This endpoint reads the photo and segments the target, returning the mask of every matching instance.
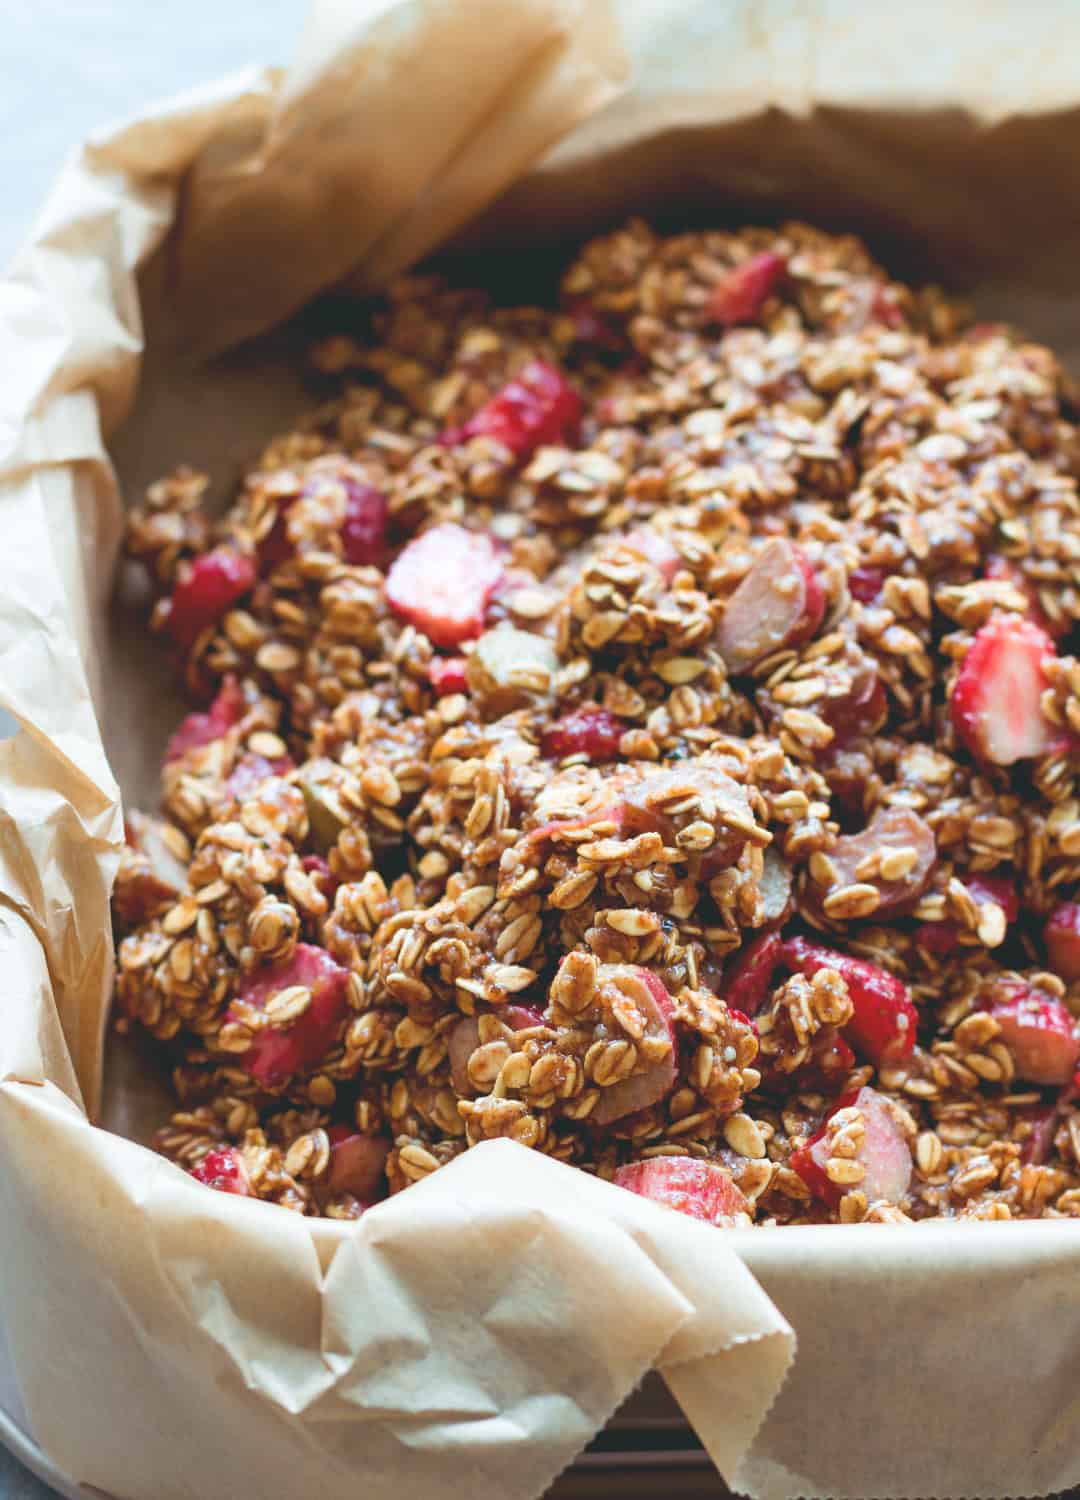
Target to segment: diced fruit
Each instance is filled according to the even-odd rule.
[[[809,978],[822,969],[832,968],[845,980],[853,1007],[853,1016],[843,1030],[844,1037],[860,1054],[876,1064],[898,1062],[911,1053],[915,1045],[918,1015],[906,986],[891,973],[869,962],[822,947],[801,936],[788,939],[783,946],[783,958],[789,967]]]
[[[332,849],[349,820],[348,810],[343,805],[334,786],[319,779],[320,775],[330,773],[331,769],[327,762],[309,763],[301,777],[300,785],[308,817],[310,839],[319,851],[326,852]]]
[[[575,342],[586,344],[597,350],[622,353],[626,348],[626,342],[617,324],[610,320],[587,299],[582,297],[568,300],[564,309],[565,315],[572,320]]]
[[[168,628],[175,642],[187,650],[205,629],[214,624],[254,586],[256,574],[252,558],[231,545],[222,545],[198,557],[179,573],[173,590],[168,618]]]
[[[1053,725],[1044,716],[1040,700],[1049,683],[1047,668],[1054,655],[1053,643],[1047,633],[1029,620],[1015,615],[994,616],[976,634],[963,661],[952,692],[951,715],[957,736],[976,759],[1003,766],[1048,753],[1058,736]]]
[[[559,370],[542,361],[532,360],[460,428],[444,433],[440,440],[446,446],[454,446],[473,438],[483,436],[502,443],[518,461],[526,460],[541,445],[572,445],[577,441],[583,408],[581,398]]]
[[[243,718],[245,707],[243,691],[235,676],[228,675],[223,682],[207,713],[189,713],[168,741],[164,758],[166,763],[177,759],[191,750],[220,739]]]
[[[187,868],[169,846],[170,826],[132,810],[125,821],[126,846],[122,854],[112,895],[113,912],[123,926],[135,927],[149,920],[173,902],[186,885]]]
[[[904,321],[903,313],[896,302],[894,290],[886,283],[878,282],[870,307],[871,320],[879,322],[892,329],[902,328]]]
[[[909,1189],[913,1164],[910,1150],[883,1096],[872,1088],[862,1087],[858,1091],[842,1096],[826,1117],[821,1129],[790,1155],[789,1162],[815,1196],[835,1208],[846,1192],[856,1189],[865,1194],[869,1203],[884,1200],[895,1204],[901,1202]],[[864,1130],[863,1142],[855,1156],[843,1160],[855,1162],[864,1169],[858,1182],[837,1183],[829,1176],[828,1165],[833,1156],[830,1147],[830,1123],[839,1110],[851,1108],[858,1110]]]
[[[444,523],[426,531],[409,543],[393,563],[386,578],[386,599],[393,611],[425,634],[437,646],[452,647],[482,634],[488,600],[504,570],[493,540],[485,533],[473,532],[453,523]]]
[[[428,677],[435,691],[440,697],[467,692],[466,660],[462,655],[451,657],[434,657],[428,666]]]
[[[831,749],[842,750],[857,738],[871,734],[880,729],[888,714],[888,701],[875,664],[869,662],[855,675],[849,691],[839,696],[826,696],[814,703],[815,711],[833,728],[834,734]]]
[[[1027,618],[1055,640],[1059,640],[1071,632],[1073,621],[1067,617],[1055,621],[1044,610],[1036,586],[1027,576],[1018,563],[999,554],[992,554],[986,559],[985,576],[989,579],[1008,582],[1028,599]]]
[[[845,1082],[856,1062],[854,1051],[834,1027],[825,1027],[815,1035],[811,1042],[809,1055],[796,1071],[782,1080],[789,1088],[793,1078],[802,1090],[815,1090],[826,1093],[833,1092]]]
[[[466,677],[470,690],[488,715],[498,716],[527,705],[535,696],[551,694],[560,663],[555,648],[545,637],[522,630],[504,622],[482,633],[466,663]]]
[[[386,496],[374,486],[345,478],[346,502],[345,518],[340,531],[345,560],[353,566],[381,565],[385,559],[388,504]]]
[[[368,1203],[385,1195],[385,1165],[392,1143],[385,1137],[360,1133],[348,1126],[339,1124],[329,1128],[330,1152],[327,1186],[332,1195],[347,1194]]]
[[[326,859],[319,853],[303,856],[301,863],[303,870],[309,875],[328,902],[332,904],[339,884]]]
[[[871,566],[853,568],[848,577],[848,589],[853,598],[864,604],[873,604],[878,600],[884,587],[886,574],[883,569]]]
[[[649,1059],[643,1071],[601,1088],[598,1101],[589,1118],[596,1126],[604,1126],[649,1107],[667,1096],[674,1088],[677,1076],[677,1043],[672,1021],[674,1009],[671,997],[662,980],[648,969],[630,965],[599,965],[597,991],[602,1003],[609,985],[630,993],[645,1019],[644,1035],[637,1043],[639,1055],[649,1057],[650,1052],[660,1052],[661,1056]]]
[[[822,623],[825,606],[824,592],[809,561],[797,546],[779,537],[767,543],[728,601],[717,631],[717,645],[731,673],[738,676],[777,651],[799,644],[812,636]]]
[[[235,1057],[235,1064],[267,1087],[277,1086],[317,1065],[335,1044],[348,1011],[347,993],[348,971],[336,963],[325,950],[306,944],[298,944],[288,961],[255,970],[242,984],[237,998],[256,1010],[264,1010],[274,995],[297,986],[310,991],[310,1003],[296,1019],[283,1026],[266,1026],[258,1030],[250,1047]],[[231,1006],[226,1020],[243,1021]]]
[[[191,1171],[190,1175],[203,1184],[222,1192],[240,1196],[251,1196],[250,1181],[246,1166],[240,1153],[234,1147],[210,1150]]]
[[[995,946],[1004,939],[1007,927],[1018,919],[1020,907],[1018,893],[1012,880],[1005,876],[990,874],[968,874],[962,881],[978,907],[998,906],[1005,917],[1000,937],[985,946]],[[921,947],[934,956],[943,957],[957,949],[963,928],[956,922],[951,919],[939,922],[924,922],[915,931],[916,940]]]
[[[480,1044],[479,1035],[479,1022],[475,1016],[467,1016],[458,1021],[450,1031],[448,1042],[448,1054],[451,1067],[451,1079],[456,1092],[463,1097],[476,1092],[468,1073],[469,1059]],[[496,1013],[498,1019],[513,1031],[525,1030],[545,1024],[543,1014],[531,1006],[508,1005],[499,1009]]]
[[[920,816],[907,808],[886,806],[878,809],[862,832],[839,837],[826,856],[836,873],[827,889],[812,881],[806,888],[807,903],[820,913],[828,894],[861,883],[871,882],[879,892],[879,903],[870,915],[876,920],[886,915],[895,916],[910,911],[927,887],[936,861],[936,841],[933,831]]]
[[[746,830],[754,821],[745,789],[718,767],[699,762],[649,772],[639,780],[625,782],[608,815],[615,817],[623,837],[633,837],[642,832],[660,832],[668,844],[675,839],[675,810],[696,800],[695,820],[712,823],[717,839],[702,860],[702,879],[707,879],[736,860],[746,841]]]
[[[748,1213],[748,1202],[725,1169],[718,1165],[687,1156],[662,1156],[632,1163],[616,1169],[613,1180],[616,1185],[690,1217],[718,1226],[731,1226]]]
[[[651,526],[633,528],[622,540],[622,545],[641,556],[658,570],[666,583],[670,583],[683,564],[682,556],[670,541],[661,533]]]
[[[779,931],[764,932],[735,956],[723,979],[722,996],[727,1004],[751,1018],[757,1015],[770,991],[774,973],[781,960],[783,943]]]
[[[1059,1000],[1021,981],[1001,981],[995,988],[991,1014],[1000,1027],[1000,1039],[1012,1054],[1017,1076],[1027,1082],[1042,1085],[1064,1085],[1070,1082],[1080,1057],[1080,1044],[1075,1021],[1068,1010]]]
[[[269,778],[284,775],[294,768],[294,762],[288,755],[272,759],[250,752],[239,758],[224,785],[225,796],[235,800],[243,800],[249,797],[256,787]]]
[[[543,756],[560,760],[572,755],[584,754],[593,765],[616,759],[625,725],[616,716],[594,703],[587,703],[559,718],[543,735],[541,745]]]
[[[1021,1161],[1026,1164],[1040,1165],[1046,1162],[1053,1148],[1053,1142],[1060,1116],[1058,1102],[1030,1105],[1017,1111],[1016,1120],[1027,1122],[1030,1131],[1024,1139],[1021,1148]]]
[[[1080,978],[1080,904],[1073,902],[1061,902],[1054,908],[1044,927],[1044,936],[1050,965],[1054,972],[1067,981],[1072,981]]]
[[[727,328],[742,323],[749,323],[757,319],[766,301],[784,280],[787,272],[787,259],[773,251],[763,251],[751,257],[727,273],[711,290],[703,310],[703,322]]]

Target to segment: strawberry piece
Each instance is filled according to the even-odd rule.
[[[1044,716],[1039,698],[1048,685],[1047,666],[1054,656],[1053,642],[1046,632],[1030,621],[1014,615],[993,616],[976,634],[963,661],[952,692],[951,717],[958,738],[976,759],[1003,766],[1048,753],[1057,737],[1054,727]]]
[[[240,1196],[251,1196],[250,1181],[246,1166],[239,1151],[234,1148],[223,1148],[209,1151],[196,1166],[191,1169],[190,1175],[203,1184],[222,1192]]]
[[[275,1087],[315,1067],[335,1045],[348,1010],[347,993],[348,971],[336,963],[324,949],[298,943],[289,960],[256,971],[243,982],[237,997],[255,1010],[263,1010],[274,994],[296,985],[311,990],[311,1003],[296,1020],[284,1027],[265,1027],[257,1032],[249,1049],[235,1058],[235,1063],[266,1087]],[[232,1006],[225,1019],[243,1021]]]
[[[612,1178],[616,1185],[690,1217],[720,1227],[733,1225],[749,1212],[748,1202],[725,1169],[718,1165],[687,1156],[663,1156],[636,1162],[618,1168]]]
[[[559,370],[543,361],[532,360],[461,427],[443,433],[439,441],[445,446],[454,446],[479,436],[493,439],[508,449],[516,461],[524,461],[541,445],[572,445],[577,442],[583,408],[581,398]]]
[[[429,679],[438,697],[467,692],[466,658],[461,655],[451,657],[434,657],[428,665]]]
[[[742,674],[782,648],[794,646],[810,638],[822,623],[826,598],[813,568],[801,550],[785,539],[775,538],[766,544],[728,601],[717,631],[717,645],[732,675]]]
[[[844,1038],[862,1055],[877,1065],[900,1061],[911,1053],[915,1045],[918,1015],[906,986],[892,974],[866,961],[822,947],[801,936],[786,940],[783,946],[783,959],[791,969],[809,978],[825,967],[833,969],[845,980],[854,1009],[852,1018],[843,1029]]]
[[[451,1081],[458,1094],[464,1097],[476,1092],[469,1077],[468,1068],[469,1059],[479,1045],[479,1022],[474,1015],[459,1020],[449,1033],[448,1052],[451,1069]],[[498,1018],[514,1032],[545,1025],[543,1014],[533,1007],[518,1005],[509,1005],[498,1009]]]
[[[1008,1048],[1013,1057],[1017,1076],[1029,1083],[1060,1086],[1069,1083],[1080,1059],[1080,1043],[1074,1019],[1068,1010],[1059,1000],[1021,981],[1001,981],[995,988],[995,1002],[989,1011],[1000,1027],[1000,1039]]]
[[[622,546],[638,554],[658,570],[666,583],[670,583],[676,574],[684,565],[681,554],[664,535],[651,526],[643,526],[632,529],[622,540]]]
[[[1053,620],[1043,608],[1036,585],[1032,582],[1016,562],[999,554],[992,554],[986,558],[985,575],[988,579],[1007,581],[1028,599],[1027,618],[1057,641],[1070,633],[1073,623],[1072,619]]]
[[[238,681],[232,674],[225,677],[217,694],[207,712],[187,715],[167,743],[164,759],[166,763],[176,760],[193,748],[197,748],[221,738],[242,719],[245,709],[244,693]]]
[[[806,890],[806,905],[819,913],[823,912],[823,901],[829,890],[838,890],[865,879],[872,881],[880,893],[879,903],[872,916],[876,920],[885,915],[896,916],[909,911],[926,889],[936,862],[936,840],[930,827],[919,815],[904,807],[881,807],[861,833],[839,837],[827,855],[836,872],[834,883],[828,890],[811,881]],[[876,855],[886,856],[897,851],[913,851],[914,862],[904,875],[891,880],[867,872],[866,862]]]
[[[559,718],[541,737],[541,750],[545,757],[561,760],[570,755],[585,754],[590,763],[597,764],[617,758],[624,725],[616,716],[594,703],[587,703]]]
[[[198,557],[180,572],[174,585],[168,619],[168,627],[174,641],[183,649],[189,649],[203,631],[214,624],[253,587],[257,573],[251,557],[232,546],[224,544]]]
[[[799,1088],[827,1093],[834,1091],[844,1083],[856,1063],[855,1052],[834,1027],[825,1027],[815,1035],[811,1043],[809,1056],[795,1072]],[[786,1088],[790,1088],[792,1075],[788,1074],[779,1080]]]
[[[703,322],[727,328],[741,323],[750,323],[757,319],[765,302],[785,278],[787,271],[786,257],[771,251],[762,251],[730,270],[712,289],[703,308]]]
[[[598,1101],[589,1118],[596,1126],[604,1126],[652,1106],[671,1093],[677,1080],[677,1042],[673,1024],[674,1004],[662,980],[648,969],[629,965],[600,965],[598,971],[598,994],[603,1004],[605,987],[622,979],[631,979],[635,999],[645,1018],[644,1042],[653,1045],[658,1041],[667,1040],[667,1050],[658,1060],[648,1062],[644,1070],[601,1089]],[[620,1034],[614,1019],[610,1028],[613,1034]]]
[[[861,566],[852,569],[848,576],[848,589],[853,598],[864,604],[874,604],[879,598],[884,587],[886,575],[882,568],[871,566]]]
[[[1004,913],[1007,926],[1018,919],[1020,908],[1019,896],[1012,880],[1005,876],[990,874],[969,874],[963,878],[963,883],[978,906],[998,905]],[[921,923],[915,930],[915,938],[920,947],[936,957],[945,957],[959,947],[962,929],[958,923],[951,920]]]
[[[829,1123],[840,1109],[854,1108],[859,1111],[864,1129],[864,1140],[854,1160],[864,1167],[864,1177],[854,1187],[865,1194],[869,1202],[884,1200],[900,1203],[909,1189],[913,1166],[911,1152],[893,1117],[886,1100],[878,1091],[866,1086],[842,1096],[828,1113],[820,1129],[790,1155],[789,1163],[818,1199],[835,1208],[850,1187],[833,1182],[828,1176],[827,1165],[830,1158]]]
[[[310,875],[317,887],[331,905],[332,904],[339,884],[326,859],[320,854],[311,854],[303,857],[301,863],[303,870]]]
[[[782,958],[783,941],[778,930],[764,932],[735,956],[724,976],[723,985],[723,997],[730,1008],[736,1008],[748,1017],[754,1017],[760,1010],[771,987],[774,973]]]
[[[882,727],[888,712],[888,701],[875,664],[868,661],[864,667],[855,673],[849,692],[836,696],[827,696],[815,704],[818,714],[833,728],[834,736],[830,749],[837,751],[846,748],[855,739],[872,734]]]
[[[392,1143],[384,1137],[362,1133],[347,1125],[339,1124],[329,1128],[330,1154],[327,1182],[328,1191],[333,1195],[350,1194],[357,1199],[368,1203],[386,1195],[385,1165]]]
[[[240,757],[224,784],[224,795],[233,800],[245,800],[263,782],[272,777],[284,775],[296,767],[291,757],[287,755],[272,759],[250,752]]]
[[[392,610],[424,633],[436,646],[451,647],[479,636],[485,627],[485,607],[504,570],[493,541],[486,533],[471,532],[453,523],[445,523],[426,531],[409,543],[393,563],[386,577],[386,599]]]
[[[1044,938],[1050,965],[1054,972],[1067,981],[1080,978],[1080,904],[1073,902],[1061,902],[1052,911],[1044,927]]]
[[[353,566],[381,565],[385,558],[388,517],[388,498],[374,486],[346,477],[344,481],[346,492],[346,505],[345,516],[340,532],[345,560]]]

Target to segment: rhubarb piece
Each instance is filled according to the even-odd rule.
[[[296,989],[309,992],[310,1000],[302,1011],[284,1024],[264,1026],[257,1030],[250,1048],[236,1056],[235,1063],[259,1082],[272,1089],[316,1067],[336,1043],[348,1011],[347,993],[348,971],[336,963],[325,950],[306,944],[298,944],[289,960],[255,970],[240,987],[237,999],[256,1011],[274,1010],[271,1001],[283,991]],[[244,1014],[237,1012],[234,1001],[225,1018],[243,1025]]]
[[[779,650],[797,645],[813,636],[821,624],[825,607],[824,593],[810,562],[797,546],[777,537],[766,544],[728,601],[717,631],[717,645],[732,675],[743,674]]]
[[[918,1015],[906,986],[891,973],[867,961],[828,949],[799,936],[786,940],[783,946],[783,958],[791,969],[810,978],[822,969],[831,968],[845,980],[853,1007],[852,1018],[843,1029],[843,1035],[856,1051],[877,1065],[899,1062],[911,1053],[915,1045]]]
[[[595,1125],[604,1126],[656,1104],[673,1091],[677,1077],[677,1043],[673,1025],[674,1005],[663,980],[649,970],[631,965],[600,965],[598,971],[598,993],[603,1004],[612,986],[630,996],[644,1020],[644,1034],[636,1043],[639,1056],[646,1062],[643,1070],[602,1088],[590,1118]],[[618,1034],[614,1021],[611,1029]]]
[[[345,516],[340,533],[345,560],[353,566],[381,566],[385,559],[388,516],[388,502],[386,496],[374,486],[348,478],[344,480],[346,492]]]
[[[774,251],[764,251],[754,255],[728,272],[710,291],[703,312],[703,323],[725,328],[754,321],[758,318],[765,303],[783,281],[787,272],[787,259]]]
[[[848,589],[853,598],[864,604],[875,604],[883,591],[886,575],[882,568],[871,566],[862,566],[852,569],[848,576]]]
[[[556,720],[544,734],[541,741],[541,750],[545,757],[560,760],[572,755],[585,755],[592,765],[616,759],[625,725],[616,716],[594,703],[586,703]]]
[[[666,537],[651,526],[633,528],[622,540],[622,545],[642,557],[659,571],[665,583],[670,583],[683,564],[682,556]]]
[[[301,861],[302,868],[311,878],[328,903],[332,906],[339,883],[325,858],[318,854],[311,854],[303,857]]]
[[[844,750],[854,740],[874,733],[882,727],[888,712],[888,701],[875,664],[868,660],[856,673],[848,691],[836,696],[828,695],[814,704],[815,710],[834,731],[834,737],[830,748],[834,751]]]
[[[818,1199],[835,1209],[846,1192],[857,1190],[865,1194],[869,1203],[883,1200],[896,1204],[903,1200],[909,1189],[913,1166],[911,1152],[883,1096],[869,1086],[842,1096],[828,1113],[821,1128],[790,1155],[789,1163]],[[863,1137],[855,1156],[834,1156],[832,1146],[837,1130],[847,1122],[847,1116],[837,1120],[840,1111],[853,1111],[862,1127]],[[837,1182],[831,1172],[844,1179]],[[858,1165],[851,1171],[850,1162]]]
[[[224,794],[230,799],[242,801],[250,797],[256,787],[269,778],[284,775],[293,769],[295,764],[289,755],[269,759],[261,755],[250,752],[244,755],[237,761],[224,784]]]
[[[176,760],[192,749],[198,748],[221,738],[244,717],[245,703],[242,687],[234,676],[227,675],[207,712],[188,714],[168,741],[164,757],[166,763]]]
[[[564,307],[564,314],[573,322],[574,342],[587,345],[596,350],[611,353],[625,353],[626,342],[618,325],[603,314],[587,297],[569,298]]]
[[[612,1179],[616,1185],[690,1217],[720,1227],[730,1226],[746,1222],[749,1204],[726,1170],[719,1165],[688,1156],[661,1156],[618,1167]]]
[[[712,823],[717,839],[702,859],[702,878],[706,880],[736,860],[755,824],[745,789],[718,767],[699,762],[650,772],[639,780],[626,782],[615,802],[614,815],[624,838],[651,831],[660,833],[667,844],[675,841],[677,815],[685,822],[692,820]]]
[[[975,873],[962,877],[962,882],[980,910],[980,921],[977,930],[980,939],[987,947],[996,947],[1004,939],[1008,927],[1018,919],[1020,908],[1019,897],[1014,882],[1006,876]],[[919,946],[936,957],[944,957],[956,950],[965,929],[955,920],[950,919],[938,922],[923,922],[916,928],[915,936]],[[989,923],[983,915],[989,907],[1000,907],[1004,920],[995,918]],[[996,929],[1000,922],[1000,936]]]
[[[1046,668],[1054,656],[1053,642],[1046,632],[1030,621],[1015,615],[996,615],[977,632],[959,670],[951,696],[951,717],[958,738],[976,759],[1004,766],[1048,753],[1059,735],[1042,712],[1041,695],[1050,686]]]
[[[504,570],[493,540],[485,533],[469,531],[453,523],[445,523],[426,531],[409,543],[393,563],[386,578],[386,599],[393,611],[425,634],[438,647],[452,647],[482,634],[488,601]]]
[[[781,962],[783,943],[779,931],[773,930],[761,934],[743,950],[736,954],[724,976],[722,995],[729,1007],[737,1009],[750,1019],[757,1015],[770,991],[775,971]]]
[[[872,884],[879,894],[878,904],[865,914],[877,920],[884,916],[897,916],[910,911],[928,886],[936,861],[936,841],[932,830],[920,816],[907,808],[886,806],[878,809],[865,829],[858,834],[841,836],[826,855],[833,872],[830,885],[826,888],[811,880],[806,889],[807,906],[817,913],[830,916],[830,897],[851,887]]]
[[[991,1015],[998,1022],[1001,1040],[1011,1052],[1018,1078],[1034,1084],[1062,1086],[1070,1082],[1080,1059],[1080,1043],[1074,1018],[1059,1000],[1021,981],[1002,980],[995,987]]]
[[[429,679],[437,695],[441,697],[467,692],[466,659],[462,656],[434,657],[428,665]]]
[[[1052,911],[1044,927],[1044,935],[1049,963],[1054,972],[1069,982],[1080,978],[1080,904],[1073,902],[1061,902]]]
[[[532,360],[461,427],[444,433],[440,440],[445,446],[456,446],[465,441],[481,436],[502,443],[518,462],[526,460],[541,445],[572,445],[577,442],[583,408],[581,398],[559,370],[543,361]]]
[[[191,1170],[190,1175],[201,1183],[218,1191],[240,1196],[251,1196],[250,1179],[242,1156],[238,1150],[231,1148],[211,1149]]]
[[[449,1033],[448,1050],[453,1086],[459,1095],[465,1097],[477,1092],[469,1077],[468,1067],[469,1059],[480,1044],[479,1021],[475,1016],[467,1016],[458,1021]],[[520,1005],[508,1005],[495,1012],[497,1019],[514,1032],[545,1025],[543,1014],[534,1008]]]
[[[174,641],[183,649],[189,649],[204,630],[213,625],[254,586],[256,574],[252,558],[232,546],[224,544],[198,557],[179,573],[173,590],[168,618],[168,627]]]
[[[332,1195],[349,1194],[366,1204],[385,1196],[385,1165],[392,1143],[385,1137],[361,1133],[348,1125],[339,1124],[329,1128],[330,1159],[326,1186]]]

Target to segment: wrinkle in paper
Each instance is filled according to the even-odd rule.
[[[103,616],[119,535],[119,475],[128,494],[183,458],[228,477],[303,405],[294,356],[304,320],[271,332],[326,287],[368,287],[443,243],[529,247],[649,209],[708,219],[797,214],[861,231],[956,282],[995,283],[992,303],[1059,346],[1080,347],[1076,277],[1074,12],[1049,0],[1025,11],[1025,47],[1009,47],[1014,9],[1005,3],[877,11],[842,0],[521,0],[322,0],[290,72],[255,69],[164,104],[84,147],[65,171],[0,296],[0,698],[21,727],[0,749],[0,945],[8,1012],[0,1037],[0,1303],[34,1437],[65,1472],[125,1500],[249,1494],[395,1497],[538,1496],[650,1369],[659,1369],[724,1475],[754,1495],[1034,1494],[1080,1481],[1074,1350],[1080,1340],[1080,1245],[1070,1224],[718,1233],[509,1143],[486,1143],[349,1227],[211,1193],[133,1141],[95,1127],[109,986],[108,895],[122,836],[117,784],[145,803],[177,705],[146,633]],[[165,1105],[152,1069],[113,1058],[109,1118],[140,1139]],[[198,370],[180,353],[265,334],[258,343]],[[1003,190],[1026,212],[1002,213]]]

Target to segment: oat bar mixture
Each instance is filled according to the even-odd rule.
[[[309,1213],[350,1219],[486,1139],[505,1136],[715,1224],[1074,1216],[1080,1213],[1080,1039],[1080,663],[1070,653],[1080,612],[1080,452],[1069,381],[1049,350],[890,279],[857,241],[804,227],[659,237],[639,222],[588,244],[564,273],[558,309],[508,307],[428,277],[400,281],[363,329],[322,341],[313,363],[336,397],[264,451],[221,521],[203,511],[204,475],[183,469],[155,485],[131,519],[127,544],[157,588],[154,619],[199,707],[171,737],[162,773],[162,821],[133,814],[116,892],[119,1026],[143,1026],[169,1053],[179,1103],[158,1147],[205,1184]]]

